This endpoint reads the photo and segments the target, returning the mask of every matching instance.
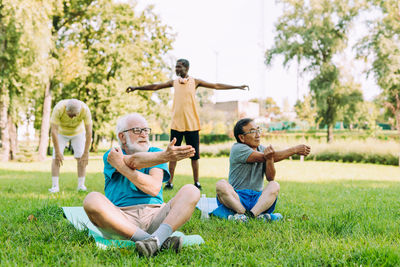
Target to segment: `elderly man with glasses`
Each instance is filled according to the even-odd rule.
[[[253,119],[245,118],[238,121],[234,128],[234,135],[237,141],[232,148],[230,154],[229,183],[225,180],[217,181],[216,188],[218,208],[212,212],[213,215],[231,220],[246,222],[250,218],[254,218],[265,221],[278,220],[282,218],[282,215],[278,213],[273,213],[280,188],[279,184],[274,180],[276,172],[273,163],[287,158],[295,154],[307,156],[310,152],[310,147],[306,145],[300,145],[280,151],[275,151],[271,145],[266,147],[260,144],[261,138],[261,130],[255,123]],[[264,174],[268,182],[263,188],[264,180]]]
[[[149,135],[151,131],[145,119],[137,113],[122,116],[117,122],[116,133],[120,147],[111,149],[104,154],[105,195],[97,192],[92,192],[85,198],[83,206],[91,222],[98,227],[106,238],[131,240],[136,242],[136,248],[140,255],[152,256],[162,249],[171,248],[178,252],[181,248],[183,241],[181,237],[171,236],[173,232],[189,220],[200,197],[200,190],[193,185],[188,184],[182,187],[168,203],[164,203],[162,192],[162,183],[168,181],[170,176],[166,162],[179,160],[193,156],[195,152],[191,146],[175,146],[176,139],[172,140],[165,151],[149,145]]]

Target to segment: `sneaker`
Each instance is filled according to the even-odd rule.
[[[175,236],[171,236],[167,238],[162,245],[160,250],[172,249],[177,253],[181,250],[183,242],[183,237]]]
[[[77,187],[77,191],[87,191],[87,189],[85,185],[82,185]]]
[[[271,221],[271,215],[267,213],[262,213],[264,214],[259,214],[256,218],[257,220],[266,221],[268,222]]]
[[[283,216],[279,213],[272,213],[270,214],[271,216],[271,221],[278,221],[283,219]]]
[[[173,188],[173,184],[169,182],[168,181],[164,187],[164,190],[172,190]]]
[[[200,191],[202,189],[201,184],[199,182],[195,182],[194,184]]]
[[[135,243],[137,252],[138,252],[140,256],[150,257],[155,255],[158,253],[159,249],[157,243],[157,239],[153,237],[151,237],[149,238],[144,240],[138,241]]]
[[[238,222],[242,222],[246,223],[248,221],[248,217],[246,215],[242,214],[240,214],[236,213],[235,215],[230,215],[228,216],[228,220],[236,221]]]
[[[263,213],[265,214],[261,214],[256,217],[257,220],[268,221],[266,222],[274,221],[278,221],[282,219],[284,217],[279,213],[273,213],[269,214],[267,213]]]
[[[51,193],[58,193],[59,191],[59,187],[53,187],[47,190]]]

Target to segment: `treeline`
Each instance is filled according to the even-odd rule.
[[[77,98],[87,103],[91,111],[93,119],[93,139],[92,150],[96,150],[102,137],[112,138],[116,117],[123,113],[137,111],[161,121],[157,126],[167,128],[167,114],[163,111],[169,99],[168,91],[159,92],[157,104],[150,98],[151,94],[143,92],[128,97],[124,90],[130,84],[140,84],[166,79],[164,72],[167,67],[162,57],[170,50],[173,39],[168,26],[162,24],[159,18],[153,12],[151,7],[139,12],[135,8],[135,3],[109,0],[47,0],[43,1],[27,0],[0,0],[0,124],[1,130],[2,160],[12,159],[17,149],[17,128],[24,121],[34,121],[34,128],[41,133],[38,154],[40,159],[44,159],[49,143],[49,121],[52,108],[60,99]]]

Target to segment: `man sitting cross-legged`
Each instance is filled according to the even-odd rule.
[[[249,217],[261,219],[265,221],[277,220],[283,217],[279,214],[273,214],[280,188],[279,184],[274,180],[276,171],[273,163],[287,158],[292,155],[297,154],[307,156],[310,151],[310,147],[305,145],[300,145],[281,151],[274,151],[271,145],[267,147],[260,145],[260,136],[261,130],[252,119],[246,118],[238,121],[234,128],[234,135],[237,141],[233,146],[230,153],[230,158],[229,181],[223,180],[218,181],[216,185],[217,201],[219,207],[213,211],[214,215],[232,220],[242,221],[246,222]],[[264,178],[264,174],[269,183],[263,188]]]
[[[182,237],[170,236],[173,232],[189,220],[200,197],[200,191],[193,185],[184,185],[168,203],[163,203],[162,188],[162,182],[168,181],[170,177],[166,162],[179,160],[193,156],[195,152],[191,146],[174,146],[176,140],[172,140],[165,151],[149,146],[149,135],[151,131],[146,121],[141,115],[134,113],[122,117],[118,120],[116,130],[120,148],[111,148],[104,156],[105,195],[94,191],[88,194],[83,203],[84,208],[91,222],[98,227],[105,237],[117,239],[128,239],[136,242],[136,248],[140,255],[149,256],[155,255],[160,249],[171,248],[178,252],[182,245]]]

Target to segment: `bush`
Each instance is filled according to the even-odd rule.
[[[205,135],[200,135],[200,143],[203,144],[210,144],[221,143],[226,142],[232,140],[228,135],[224,134],[209,134]]]

